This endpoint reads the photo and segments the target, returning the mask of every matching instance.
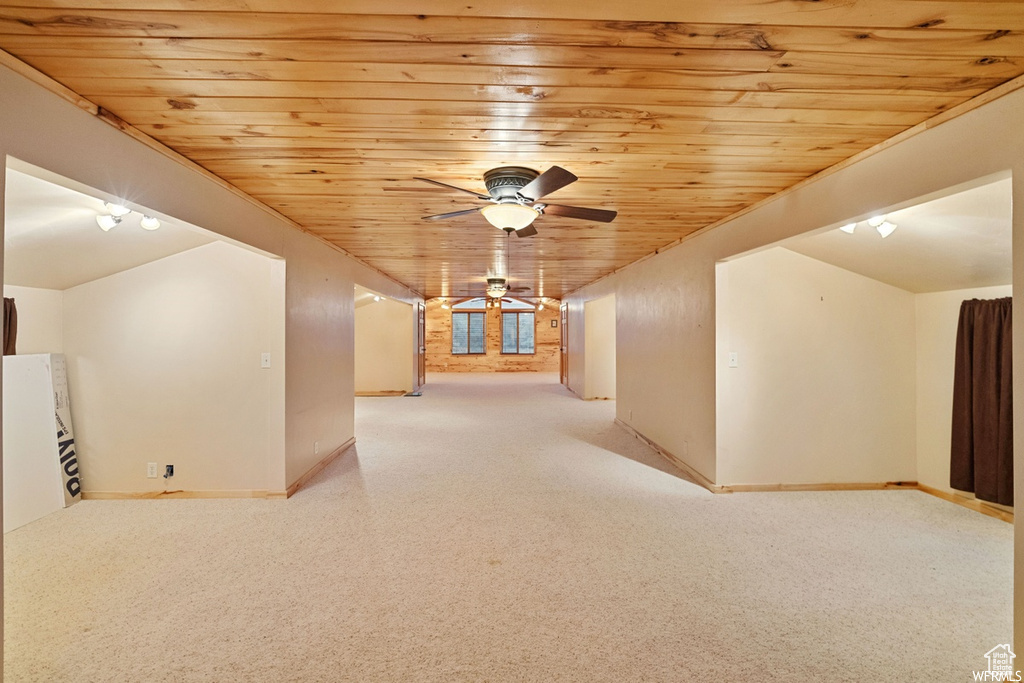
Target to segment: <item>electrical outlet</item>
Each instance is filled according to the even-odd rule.
[[[147,478],[158,478],[158,464],[155,462],[149,462],[147,465]]]
[[[318,441],[314,441],[314,453],[315,455],[319,453],[319,443]]]
[[[174,467],[171,463],[165,466],[165,470],[164,479],[169,478],[174,476]]]

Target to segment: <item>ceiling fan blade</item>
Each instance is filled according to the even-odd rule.
[[[522,292],[531,291],[531,288],[526,286],[522,286],[518,287],[513,287],[506,291],[513,292]]]
[[[490,201],[491,197],[490,196],[481,194],[474,191],[468,190],[441,182],[425,178],[418,177],[414,177],[414,179],[433,184],[442,187],[455,190],[469,194],[479,199]]]
[[[533,200],[537,200],[570,184],[579,179],[574,174],[558,166],[553,166],[519,190],[519,195]]]
[[[547,214],[571,218],[603,222],[607,223],[613,221],[618,213],[614,211],[597,209],[553,204],[548,204],[544,206],[543,212]]]
[[[532,224],[521,229],[515,231],[518,237],[529,237],[537,234],[538,232],[536,228]]]
[[[423,220],[440,220],[475,213],[479,212],[481,208],[476,208],[470,209],[446,213],[427,216],[422,217]]]

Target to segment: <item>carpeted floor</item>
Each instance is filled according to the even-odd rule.
[[[22,681],[861,681],[965,681],[985,665],[984,652],[1011,639],[1012,526],[915,491],[711,495],[688,481],[613,424],[614,403],[579,401],[548,376],[433,376],[422,397],[357,399],[357,445],[289,501],[86,501],[5,536],[5,681]]]

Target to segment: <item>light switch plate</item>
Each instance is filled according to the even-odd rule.
[[[261,354],[261,368],[266,369],[271,368],[271,355],[268,351]]]
[[[728,367],[733,368],[739,368],[738,357],[738,352],[730,352],[728,355]]]

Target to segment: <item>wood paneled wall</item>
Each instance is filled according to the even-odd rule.
[[[551,321],[557,321],[559,302],[554,300],[545,304],[544,310],[536,312],[535,355],[501,354],[501,328],[500,309],[487,309],[485,321],[486,353],[482,355],[451,355],[451,310],[442,309],[440,302],[435,300],[427,302],[426,333],[426,368],[428,372],[559,372],[560,329],[551,325]]]

